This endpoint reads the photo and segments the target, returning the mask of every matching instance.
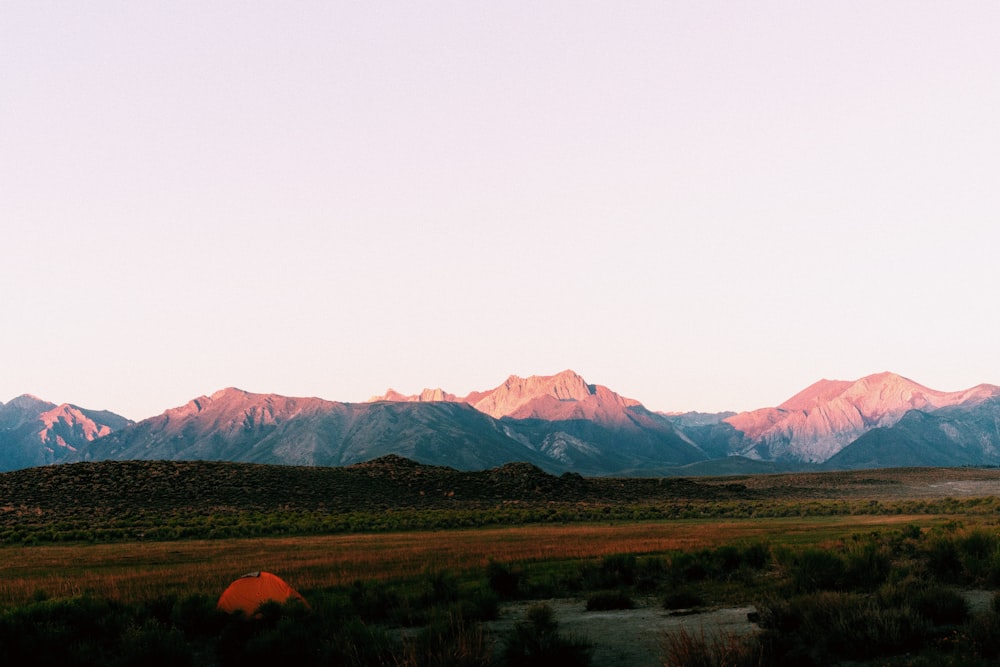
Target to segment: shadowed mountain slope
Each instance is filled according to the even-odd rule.
[[[1000,465],[1000,396],[969,406],[952,406],[928,413],[917,410],[908,411],[895,425],[875,429],[863,435],[826,462],[825,467],[832,469],[849,469],[931,465],[938,466]]]
[[[21,396],[0,407],[0,470],[64,462],[113,459],[216,460],[315,466],[344,466],[391,454],[463,470],[480,470],[522,460],[554,474],[569,471],[592,475],[736,474],[746,471],[800,470],[823,464],[827,467],[876,467],[898,465],[991,465],[997,462],[1000,387],[984,384],[959,392],[940,392],[887,372],[852,381],[820,380],[776,407],[736,414],[657,414],[601,385],[590,384],[572,370],[550,376],[510,377],[496,388],[459,397],[437,388],[409,397],[393,391],[369,403],[345,403],[224,389],[135,424],[116,415]]]
[[[943,392],[932,390],[900,376],[890,373],[879,373],[853,382],[821,380],[777,407],[745,412],[724,420],[743,436],[736,453],[761,460],[820,462],[828,460],[862,435],[875,428],[894,425],[910,410],[931,411],[946,407],[962,405],[973,406],[995,396],[1000,396],[1000,386],[982,385],[960,392]]]
[[[687,464],[707,458],[698,445],[678,431],[670,419],[646,409],[640,402],[622,396],[604,386],[589,384],[576,372],[568,370],[552,376],[532,376],[525,378],[513,375],[496,388],[459,397],[440,390],[425,390],[416,396],[403,396],[391,390],[376,400],[414,402],[435,401],[462,402],[485,414],[502,421],[504,430],[509,436],[564,468],[589,474],[611,474],[623,470]]]
[[[450,465],[460,469],[482,469],[515,460],[529,461],[552,467],[552,462],[509,438],[493,419],[463,404],[435,403],[383,403],[365,404],[340,403],[314,398],[296,398],[252,393],[230,388],[205,396],[99,440],[78,455],[79,460],[133,459],[194,460],[218,460],[295,465],[343,466],[395,453],[426,463]]]
[[[57,405],[30,395],[22,395],[0,406],[0,471],[11,470],[60,462],[94,440],[132,424],[130,420],[110,412],[89,410],[68,404]]]

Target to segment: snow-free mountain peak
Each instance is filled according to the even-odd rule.
[[[860,436],[873,428],[893,425],[909,410],[934,410],[954,405],[979,402],[1000,394],[1000,388],[989,385],[981,385],[964,391],[946,392],[933,390],[894,373],[884,372],[851,381],[821,380],[795,395],[777,407],[741,413],[724,420],[744,436],[743,448],[738,453],[755,458],[820,462],[827,460]]]
[[[446,392],[440,388],[426,388],[416,395],[405,395],[390,387],[383,395],[371,397],[367,402],[391,401],[392,402],[460,402],[460,400],[456,395]]]
[[[587,383],[583,377],[573,370],[566,370],[554,375],[521,377],[512,374],[500,385],[492,389],[472,392],[463,398],[439,389],[426,389],[418,395],[404,395],[390,388],[383,396],[373,397],[372,401],[417,402],[440,401],[463,402],[494,418],[539,419],[554,421],[577,419],[589,419],[605,423],[625,424],[631,419],[625,412],[630,408],[642,408],[639,401],[623,397],[606,387]]]
[[[738,414],[658,414],[602,385],[591,384],[572,369],[552,375],[510,376],[496,387],[459,397],[435,388],[410,397],[391,390],[371,403],[349,403],[252,393],[230,386],[135,424],[120,416],[24,395],[0,406],[0,470],[71,461],[113,458],[206,459],[311,465],[344,465],[394,453],[428,464],[474,469],[525,460],[551,472],[573,471],[601,475],[677,474],[684,465],[697,464],[702,472],[744,469],[738,462],[753,458],[779,469],[796,469],[821,463],[832,466],[925,465],[1000,465],[1000,387],[985,384],[954,392],[937,391],[893,373],[880,373],[853,380],[819,380],[777,406]]]
[[[109,434],[132,423],[128,419],[110,412],[90,410],[66,403],[59,405],[25,393],[0,406],[0,471],[61,462],[68,455],[94,440]]]
[[[30,394],[23,394],[12,399],[5,404],[0,405],[0,429],[14,429],[27,422],[35,420],[40,413],[56,408],[56,404],[39,398]]]

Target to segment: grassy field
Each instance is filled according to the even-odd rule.
[[[639,601],[672,610],[751,606],[759,610],[757,632],[714,646],[703,637],[675,636],[660,665],[823,665],[845,661],[884,665],[988,665],[1000,660],[1000,596],[972,611],[961,594],[1000,590],[1000,470],[931,469],[687,479],[587,479],[567,474],[557,478],[520,463],[477,473],[462,473],[391,458],[343,470],[203,463],[133,462],[57,466],[0,475],[0,664],[219,666],[274,663],[294,656],[301,665],[524,665],[526,656],[545,656],[540,664],[588,664],[588,648],[562,636],[541,600],[575,600],[588,610],[630,609]],[[215,610],[217,597],[234,578],[255,570],[274,571],[306,596],[312,609],[273,606],[251,621]],[[507,604],[534,605],[523,621],[497,637],[484,631]],[[721,650],[741,658],[720,660]]]
[[[463,571],[485,567],[489,562],[518,563],[594,559],[613,554],[660,554],[717,547],[724,544],[764,542],[773,545],[818,545],[851,535],[905,525],[929,527],[946,523],[950,517],[927,515],[779,517],[775,518],[732,520],[686,520],[636,523],[540,525],[469,530],[451,530],[281,538],[236,539],[26,546],[0,548],[0,604],[16,604],[40,595],[63,597],[88,593],[127,602],[147,600],[170,594],[219,594],[231,580],[251,570],[275,571],[301,591],[347,584],[357,580],[386,580],[417,576],[429,570]]]

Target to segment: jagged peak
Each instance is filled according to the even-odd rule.
[[[406,395],[390,387],[383,395],[378,396],[374,396],[368,399],[369,403],[386,401],[393,402],[455,402],[459,401],[458,397],[440,388],[424,388],[419,394],[413,395]]]
[[[565,370],[553,375],[533,375],[523,378],[517,375],[512,375],[499,387],[495,391],[504,390],[538,394],[549,393],[561,400],[569,400],[580,399],[587,395],[595,394],[596,386],[587,384],[583,377],[571,370]]]
[[[642,406],[638,401],[625,398],[604,386],[587,383],[582,376],[572,370],[566,370],[554,375],[521,377],[512,374],[504,383],[492,390],[468,395],[465,400],[476,409],[495,418],[508,416],[516,418],[567,419],[589,418],[604,422],[626,423],[628,419],[624,412],[626,408]]]

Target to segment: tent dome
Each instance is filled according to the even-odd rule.
[[[232,582],[222,594],[217,602],[217,608],[229,613],[241,611],[248,616],[252,616],[264,602],[273,601],[282,604],[292,599],[297,599],[308,606],[304,598],[281,578],[269,572],[260,571],[247,574]]]

